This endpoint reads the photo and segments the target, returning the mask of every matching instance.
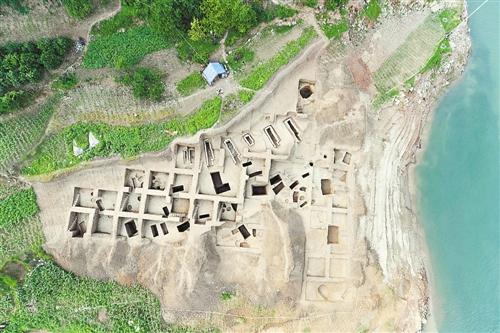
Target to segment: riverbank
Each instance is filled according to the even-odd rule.
[[[419,153],[416,177],[419,213],[419,219],[424,227],[431,259],[428,267],[433,267],[430,275],[433,316],[437,322],[435,327],[425,327],[429,331],[494,331],[498,329],[498,276],[498,254],[499,238],[497,225],[499,216],[498,208],[499,192],[495,186],[498,182],[498,100],[494,100],[498,94],[499,84],[493,73],[498,73],[498,43],[491,43],[498,40],[498,3],[469,2],[469,12],[474,13],[469,22],[473,47],[471,57],[465,73],[441,100],[432,117],[432,122],[426,129],[423,145],[425,149]]]

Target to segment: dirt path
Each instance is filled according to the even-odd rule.
[[[103,13],[95,18],[93,22],[90,25],[88,31],[86,35],[86,41],[85,52],[90,41],[91,36],[91,32],[94,25],[115,15],[121,10],[121,1],[118,1],[118,7],[113,10],[113,11],[105,13]]]

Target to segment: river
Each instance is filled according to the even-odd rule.
[[[472,41],[472,54],[463,77],[441,100],[434,115],[427,147],[417,168],[417,181],[419,189],[419,210],[430,253],[433,309],[434,320],[439,332],[500,332],[500,142],[500,91],[499,87],[500,75],[500,1],[490,0],[470,17],[469,23]],[[483,1],[468,1],[468,12],[472,13]]]

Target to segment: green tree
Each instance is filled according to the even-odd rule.
[[[154,30],[162,34],[170,39],[177,39],[179,33],[185,33],[189,30],[190,25],[194,18],[200,16],[200,8],[201,0],[156,0],[152,3],[148,18],[148,22]]]
[[[325,0],[325,5],[326,9],[331,10],[333,10],[332,11],[342,7],[349,1],[347,0]]]
[[[214,39],[220,38],[226,31],[233,29],[240,33],[244,33],[256,24],[256,14],[253,8],[249,5],[241,0],[203,0],[200,7],[201,15],[201,19],[194,19],[191,23],[191,28],[189,34],[193,40],[199,40],[208,36]]]
[[[70,48],[72,43],[70,39],[65,37],[60,37],[53,39],[42,39],[37,42],[37,46],[40,51],[40,63],[47,69],[53,69],[57,68],[61,65],[64,60],[66,54]]]
[[[148,99],[156,101],[160,101],[165,89],[162,79],[161,73],[152,69],[148,68],[138,68],[132,73],[128,73],[121,77],[118,81],[124,84],[128,85],[132,87],[134,97],[141,99]]]

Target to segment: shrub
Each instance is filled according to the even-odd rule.
[[[206,82],[202,76],[199,72],[194,72],[189,75],[180,81],[176,83],[176,88],[179,93],[183,96],[187,96],[190,95],[197,90],[202,88],[206,86]]]
[[[40,51],[40,63],[47,69],[53,69],[57,68],[61,65],[64,60],[66,54],[71,47],[72,43],[71,39],[64,37],[60,37],[52,39],[42,39],[37,42],[37,46]]]
[[[318,1],[316,0],[303,0],[302,3],[305,6],[312,8],[316,8],[318,4]]]
[[[21,107],[23,103],[25,95],[26,95],[24,91],[18,90],[14,90],[8,92],[2,96],[0,96],[0,114],[5,113],[7,113],[17,109]]]
[[[346,20],[344,20],[340,22],[335,24],[325,24],[321,25],[321,28],[329,39],[333,39],[331,38],[337,39],[341,37],[343,33],[349,30],[349,28],[348,24]]]
[[[443,56],[449,53],[451,53],[452,50],[448,39],[446,38],[439,43],[432,56],[431,57],[420,71],[420,73],[423,73],[428,71],[431,70],[439,68],[441,64]]]
[[[52,89],[57,90],[67,90],[71,89],[77,85],[78,81],[76,74],[72,73],[67,73],[62,75],[52,83]]]
[[[381,9],[379,4],[377,0],[370,0],[368,4],[366,6],[364,10],[364,12],[365,16],[369,18],[372,21],[376,21],[379,16],[381,12]]]
[[[78,19],[83,19],[90,15],[92,13],[93,9],[92,1],[90,0],[62,0],[63,5],[70,16],[74,17]]]
[[[155,101],[159,101],[164,93],[165,87],[162,81],[162,77],[161,73],[157,71],[150,68],[136,68],[133,72],[125,74],[124,76],[119,79],[119,82],[123,83],[132,87],[134,97],[141,99],[149,99]]]

